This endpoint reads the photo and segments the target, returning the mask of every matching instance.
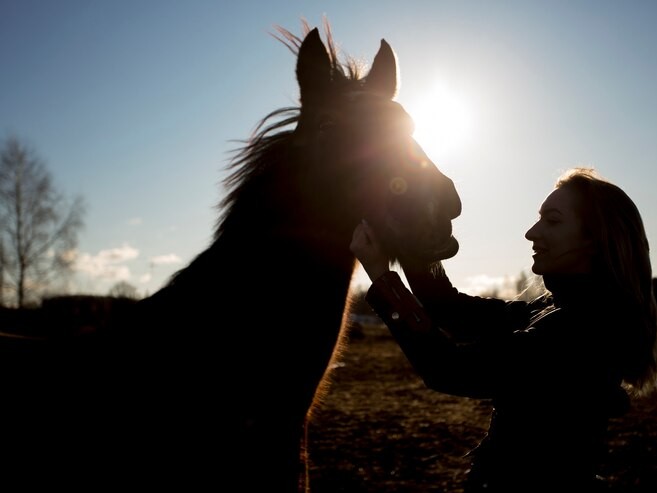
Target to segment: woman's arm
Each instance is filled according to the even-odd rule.
[[[411,290],[422,304],[432,321],[463,340],[494,337],[526,328],[529,323],[532,307],[524,301],[509,301],[487,297],[473,296],[460,292],[453,286],[446,273],[441,262],[436,262],[429,265],[418,263],[408,259],[403,259],[401,265]]]
[[[501,367],[496,360],[503,359],[503,338],[468,344],[459,344],[449,334],[433,323],[419,301],[406,287],[397,273],[390,270],[376,279],[368,291],[366,298],[370,305],[386,324],[409,361],[428,387],[438,391],[455,395],[482,398],[490,398],[494,392],[497,370]]]
[[[442,270],[432,271],[425,267],[406,262],[402,266],[409,274],[410,280],[423,298],[418,299],[403,283],[397,273],[389,270],[389,260],[382,250],[371,228],[364,221],[355,228],[350,247],[363,266],[373,282],[367,294],[367,301],[387,325],[408,359],[429,387],[443,392],[474,397],[487,397],[491,394],[498,370],[505,366],[499,362],[504,361],[504,342],[514,330],[506,324],[505,301],[471,297],[460,293],[454,289]],[[492,313],[505,330],[489,330],[490,325],[495,321],[488,318]],[[469,337],[464,337],[464,332],[470,332]],[[460,335],[457,341],[452,334]],[[471,341],[464,345],[463,340]]]
[[[526,327],[530,318],[531,311],[525,302],[507,302],[503,300],[470,296],[460,292],[452,286],[440,262],[430,263],[420,259],[412,253],[413,245],[402,248],[406,252],[400,260],[401,266],[413,292],[421,302],[432,321],[464,340],[493,337]],[[361,263],[372,281],[389,272],[389,259],[383,251],[373,231],[365,220],[354,229],[350,248]]]

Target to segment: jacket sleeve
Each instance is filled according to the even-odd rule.
[[[391,271],[376,279],[368,291],[365,299],[386,324],[409,361],[428,387],[441,392],[469,397],[486,398],[491,397],[496,380],[494,371],[498,366],[496,359],[502,357],[501,349],[504,337],[500,337],[468,344],[460,344],[447,332],[438,325],[434,324],[422,304],[404,284],[396,272]]]
[[[542,308],[523,301],[508,301],[494,298],[474,296],[459,292],[450,282],[440,262],[429,266],[420,266],[409,263],[402,263],[403,270],[412,291],[422,304],[430,319],[461,340],[478,340],[484,338],[495,338],[502,334],[507,334],[527,327],[534,310]]]

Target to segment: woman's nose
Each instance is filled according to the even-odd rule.
[[[534,241],[536,238],[536,224],[533,225],[533,226],[529,228],[525,234],[525,238],[530,241]]]

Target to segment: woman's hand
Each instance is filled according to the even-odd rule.
[[[356,227],[353,233],[350,249],[360,262],[371,280],[373,281],[385,273],[389,271],[389,260],[386,254],[382,250],[380,245],[373,231],[366,221],[362,220]]]

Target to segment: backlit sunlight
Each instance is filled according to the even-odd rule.
[[[418,98],[406,106],[415,123],[415,138],[425,151],[433,160],[445,158],[461,152],[470,141],[472,137],[474,125],[473,113],[466,96],[446,83],[437,81],[426,94],[418,95]]]

